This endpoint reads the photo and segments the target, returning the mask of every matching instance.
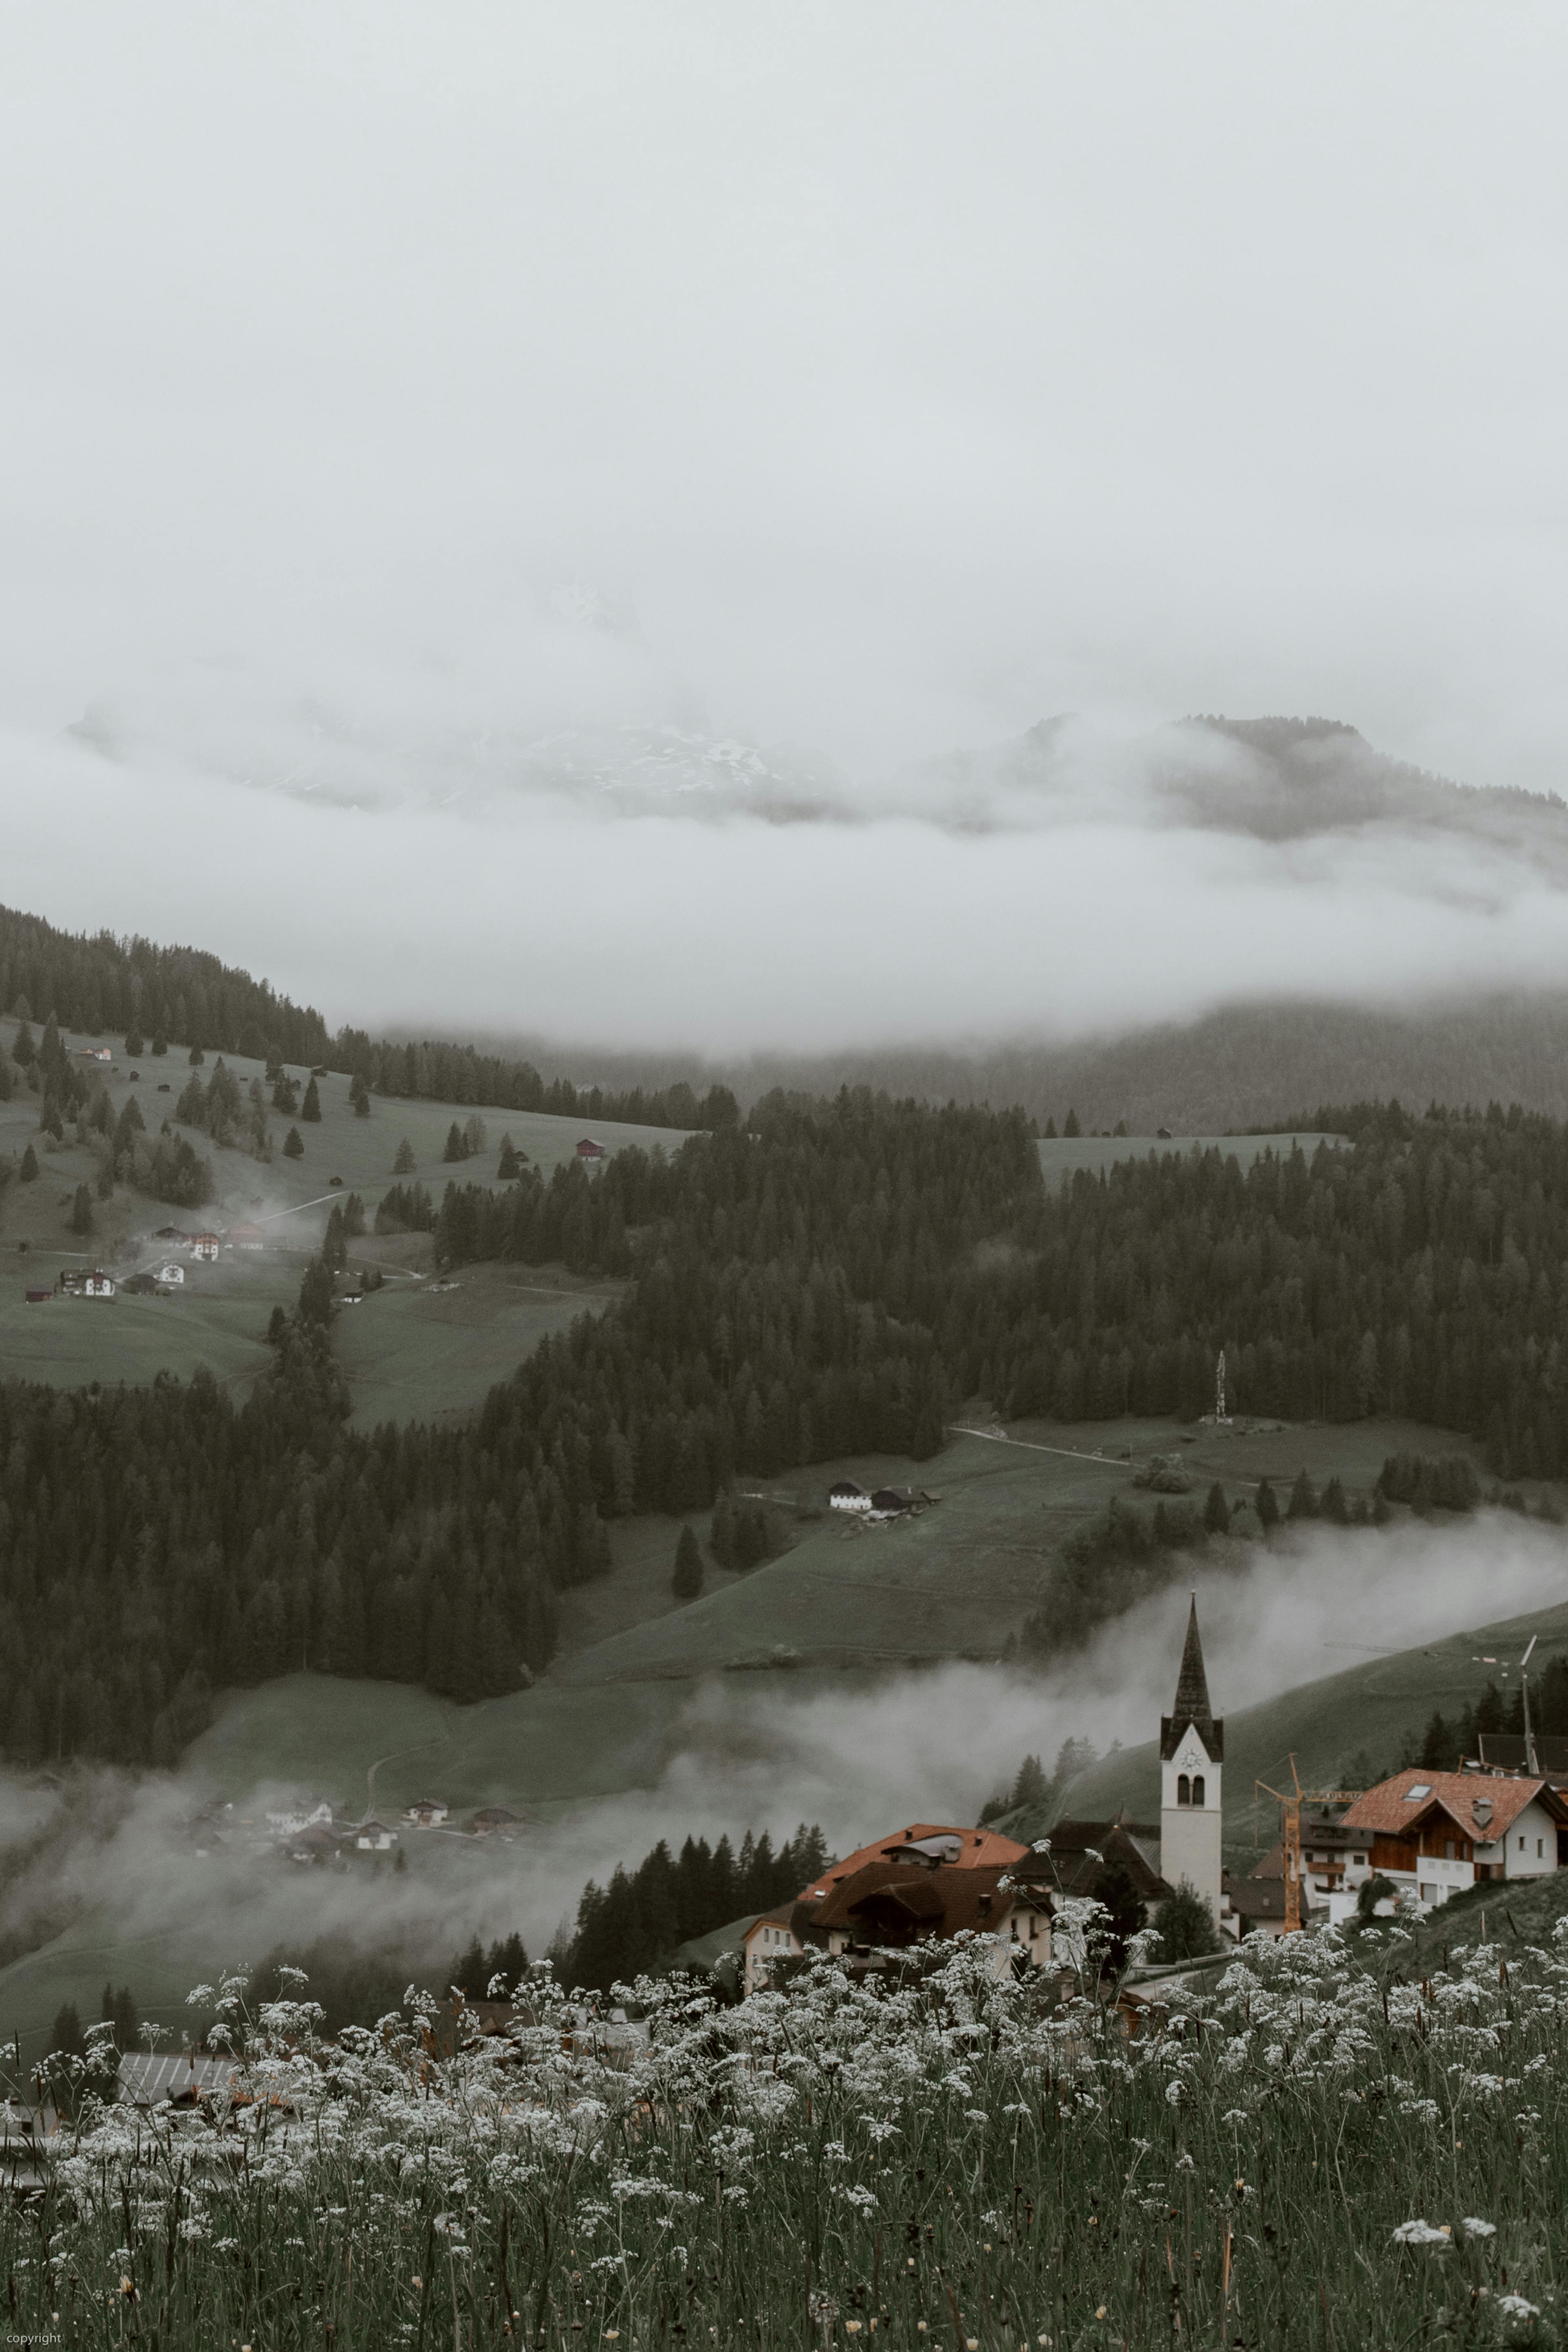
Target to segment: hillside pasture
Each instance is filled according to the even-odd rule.
[[[162,1369],[184,1378],[203,1364],[222,1381],[244,1384],[268,1361],[263,1338],[273,1306],[293,1307],[306,1262],[319,1244],[333,1202],[357,1192],[372,1228],[376,1207],[393,1182],[423,1181],[438,1202],[448,1179],[498,1188],[497,1160],[503,1134],[546,1175],[574,1160],[584,1123],[545,1114],[480,1112],[487,1131],[484,1151],[455,1164],[442,1160],[449,1129],[471,1116],[466,1106],[373,1098],[370,1119],[354,1117],[344,1074],[317,1079],[323,1117],[319,1124],[270,1112],[273,1160],[215,1146],[198,1129],[175,1126],[213,1165],[217,1197],[200,1210],[182,1210],[120,1188],[110,1202],[94,1201],[94,1234],[75,1236],[67,1223],[76,1189],[98,1172],[93,1150],[70,1139],[58,1147],[37,1127],[41,1102],[18,1076],[12,1101],[0,1105],[0,1151],[18,1158],[31,1142],[41,1164],[37,1182],[10,1184],[0,1197],[0,1348],[11,1375],[67,1386],[147,1381]],[[335,1330],[361,1425],[467,1411],[533,1349],[541,1337],[608,1303],[616,1286],[582,1284],[560,1268],[464,1268],[454,1291],[423,1295],[432,1259],[428,1237],[370,1233],[352,1245],[352,1265],[382,1269],[389,1286],[339,1317]],[[172,1253],[156,1230],[168,1224],[187,1233],[241,1221],[258,1224],[267,1239],[257,1254],[227,1252],[212,1265],[184,1261],[185,1282],[172,1297],[26,1304],[26,1287],[52,1285],[64,1267],[103,1264],[120,1277],[157,1269]],[[110,1042],[118,1057],[103,1073],[113,1113],[132,1095],[154,1134],[192,1074],[183,1051],[128,1063],[117,1041],[62,1033],[68,1050]],[[674,1130],[596,1122],[591,1132],[609,1148],[677,1149],[685,1137]],[[265,1073],[261,1063],[225,1056],[243,1089]],[[413,1177],[394,1178],[392,1161],[406,1138],[418,1163]],[[292,1123],[306,1145],[301,1160],[286,1159],[280,1146]],[[17,1024],[0,1020],[0,1053],[10,1055]],[[290,1070],[303,1093],[308,1069]]]

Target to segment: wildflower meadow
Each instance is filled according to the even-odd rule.
[[[0,2256],[12,2340],[284,2352],[284,2347],[950,2347],[960,2352],[1143,2347],[1555,2345],[1564,2336],[1560,2255],[1568,2156],[1568,1933],[1551,1949],[1470,1949],[1454,1971],[1408,1984],[1330,1932],[1239,1955],[1210,1996],[1130,2019],[1094,1988],[1060,2002],[1040,1979],[998,1979],[993,1942],[962,1938],[930,1972],[856,1979],[828,1960],[735,2007],[679,1979],[631,1988],[646,2023],[625,2029],[530,1970],[508,2032],[448,2051],[428,2004],[325,2043],[304,1999],[247,2013],[241,1979],[207,1989],[241,2061],[231,2092],[195,2115],[98,2103],[87,2083],[52,2158],[0,2200]]]

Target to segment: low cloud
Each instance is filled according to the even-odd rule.
[[[1050,1763],[1066,1737],[1133,1746],[1152,1739],[1173,1692],[1187,1602],[1185,1585],[1131,1612],[1081,1656],[1036,1678],[965,1662],[886,1677],[717,1678],[698,1687],[674,1729],[656,1784],[574,1810],[512,1844],[422,1835],[409,1874],[298,1870],[265,1856],[196,1856],[187,1825],[205,1792],[186,1774],[133,1781],[118,1773],[83,1774],[52,1793],[9,1782],[0,1788],[0,1819],[29,1821],[31,1855],[11,1849],[0,1897],[0,1948],[12,1956],[73,1920],[69,1941],[102,1931],[101,1974],[135,1980],[137,1947],[163,1942],[174,1918],[190,1978],[335,1934],[446,1958],[476,1929],[488,1939],[518,1929],[537,1955],[574,1911],[584,1883],[635,1863],[658,1840],[768,1831],[778,1842],[802,1822],[819,1823],[838,1853],[917,1819],[967,1822],[1030,1752]],[[1486,1514],[1441,1531],[1412,1524],[1368,1538],[1316,1528],[1232,1570],[1194,1564],[1213,1704],[1229,1715],[1389,1648],[1389,1627],[1416,1626],[1432,1641],[1568,1598],[1568,1543],[1558,1530]],[[257,1790],[235,1810],[259,1818],[267,1791]]]
[[[1487,840],[1386,824],[1280,842],[1190,823],[1151,822],[1141,801],[1121,820],[1088,817],[1081,795],[1047,823],[967,833],[906,813],[854,824],[613,814],[556,793],[528,793],[472,814],[426,805],[369,813],[254,790],[151,751],[114,761],[89,744],[0,735],[0,790],[7,807],[6,897],[72,928],[148,929],[207,946],[324,1008],[330,1021],[461,1033],[528,1030],[559,1045],[727,1054],[1070,1038],[1196,1016],[1225,1003],[1281,997],[1406,1004],[1464,992],[1558,982],[1568,967],[1568,894],[1528,856]]]

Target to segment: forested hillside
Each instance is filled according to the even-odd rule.
[[[1197,1413],[1208,1403],[1215,1356],[1224,1347],[1236,1409],[1289,1418],[1354,1419],[1379,1413],[1411,1417],[1482,1438],[1499,1475],[1561,1475],[1568,1465],[1568,1128],[1514,1111],[1479,1118],[1411,1118],[1393,1110],[1367,1119],[1354,1150],[1264,1156],[1244,1173],[1217,1152],[1129,1162],[1035,1198],[1018,1222],[1019,1261],[966,1274],[938,1329],[942,1358],[957,1385],[994,1394],[1011,1414]]]
[[[206,1379],[110,1393],[0,1387],[0,1727],[20,1756],[168,1757],[204,1721],[213,1689],[299,1665],[412,1681],[463,1699],[505,1691],[551,1654],[558,1591],[604,1569],[611,1516],[702,1509],[733,1479],[856,1452],[930,1456],[956,1396],[988,1394],[1010,1414],[1191,1414],[1207,1405],[1215,1353],[1224,1345],[1239,1408],[1296,1419],[1403,1414],[1481,1436],[1500,1475],[1568,1470],[1568,1129],[1516,1112],[1477,1119],[1360,1114],[1353,1147],[1264,1158],[1244,1174],[1218,1152],[1128,1163],[1047,1192],[1023,1118],[846,1095],[829,1106],[759,1105],[752,1129],[692,1138],[670,1159],[626,1150],[591,1176],[574,1162],[545,1182],[529,1168],[500,1196],[453,1184],[438,1213],[437,1244],[449,1261],[482,1254],[626,1275],[621,1304],[545,1343],[465,1426],[350,1432],[323,1327],[329,1281],[313,1267],[273,1374],[243,1406]]]
[[[780,1110],[756,1139],[730,1130],[687,1143],[671,1162],[627,1150],[591,1178],[574,1162],[544,1185],[529,1169],[507,1197],[515,1254],[634,1272],[626,1301],[539,1349],[466,1426],[350,1432],[326,1334],[308,1310],[281,1343],[276,1372],[241,1406],[208,1379],[107,1393],[0,1386],[0,1738],[20,1757],[169,1758],[205,1721],[213,1689],[300,1666],[412,1681],[465,1700],[516,1687],[553,1649],[556,1592],[608,1567],[607,1516],[702,1507],[736,1475],[850,1450],[928,1454],[939,1445],[948,1400],[929,1326],[955,1265],[1039,1180],[1024,1123],[976,1112],[932,1113],[864,1100],[811,1114]],[[319,1316],[321,1284],[311,1269],[301,1304]]]

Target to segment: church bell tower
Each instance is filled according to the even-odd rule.
[[[1221,1896],[1221,1781],[1223,1749],[1223,1718],[1216,1720],[1211,1711],[1194,1594],[1192,1601],[1173,1710],[1162,1718],[1160,1746],[1162,1779],[1161,1875],[1173,1889],[1185,1881],[1199,1895],[1218,1926]]]

